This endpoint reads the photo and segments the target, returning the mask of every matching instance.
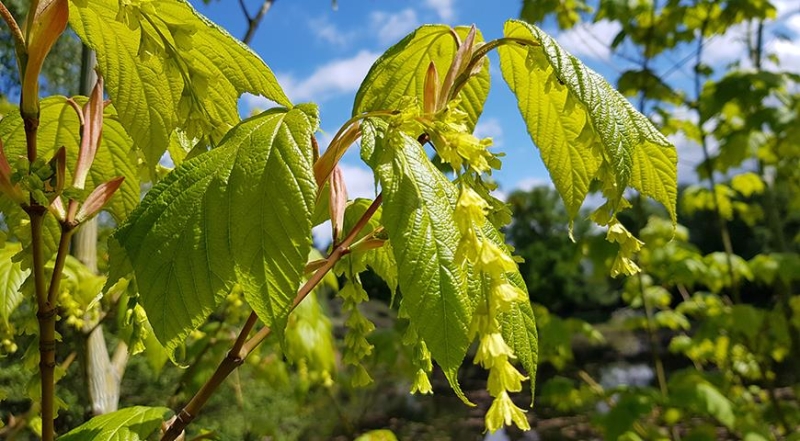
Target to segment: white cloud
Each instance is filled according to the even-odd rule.
[[[351,58],[335,60],[318,67],[310,76],[304,79],[299,79],[292,75],[277,75],[279,82],[291,100],[295,102],[301,102],[311,100],[319,102],[334,96],[355,92],[358,88],[371,66],[380,54],[369,51],[363,50]]]
[[[551,181],[547,179],[536,177],[529,177],[521,180],[515,185],[514,190],[529,191],[536,187],[545,186],[553,187],[553,185]]]
[[[454,9],[453,0],[425,0],[424,4],[429,8],[435,11],[441,20],[448,22],[455,18],[455,13]]]
[[[591,58],[600,61],[608,61],[611,57],[611,51],[610,46],[613,40],[622,28],[618,22],[610,22],[606,20],[602,20],[594,23],[583,23],[567,31],[559,33],[556,37],[557,42],[569,52],[579,58]]]
[[[771,4],[772,3],[775,7],[777,12],[777,16],[780,17],[786,14],[790,14],[800,12],[800,8],[796,0],[772,0]]]
[[[395,13],[391,13],[379,11],[373,12],[370,16],[371,27],[376,33],[381,44],[393,44],[416,28],[419,24],[419,20],[415,11],[411,7]]]
[[[492,190],[491,193],[492,196],[504,202],[506,202],[508,198],[509,194],[506,192],[498,188],[499,189]]]
[[[371,170],[363,167],[340,163],[339,165],[344,176],[349,199],[364,198],[373,199],[376,195],[374,176]]]
[[[768,64],[769,68],[776,70],[782,70],[795,72],[800,71],[800,46],[797,41],[800,37],[800,13],[795,13],[786,19],[783,25],[786,31],[793,37],[792,41],[781,39],[776,39],[771,41],[767,48],[769,52],[775,54],[780,62],[780,66],[775,66],[770,61]],[[795,10],[800,12],[800,9]]]
[[[703,51],[703,63],[711,66],[715,68],[723,64],[738,61],[749,63],[745,42],[747,31],[746,24],[732,25],[725,34],[716,36],[709,40],[705,45]]]
[[[317,248],[322,249],[326,248],[332,241],[332,237],[331,224],[330,220],[328,220],[318,225],[312,229],[312,235],[314,244]]]
[[[273,101],[269,100],[262,96],[249,93],[245,93],[241,96],[240,101],[244,110],[243,116],[245,117],[249,116],[252,112],[256,111],[260,112],[277,106]]]
[[[322,16],[322,18],[313,19],[308,22],[309,27],[316,37],[325,42],[337,46],[345,46],[351,42],[357,36],[355,31],[344,32],[338,28],[326,18]]]
[[[487,119],[479,121],[474,130],[474,135],[479,138],[491,137],[493,140],[493,147],[501,147],[503,143],[503,139],[504,131],[499,119],[495,118],[487,118]]]

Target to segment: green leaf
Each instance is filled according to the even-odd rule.
[[[135,406],[107,414],[95,417],[66,434],[59,437],[57,441],[134,441],[145,440],[160,427],[170,409],[161,407],[151,407]]]
[[[374,63],[363,82],[356,96],[352,115],[375,110],[391,110],[397,108],[405,97],[415,97],[422,103],[425,77],[430,61],[435,63],[442,84],[458,48],[448,25],[424,25],[414,31],[389,49]],[[489,76],[489,65],[487,60],[478,74],[470,79],[459,94],[461,101],[458,107],[469,115],[469,129],[473,130],[483,109],[483,105],[488,95],[490,85]],[[469,31],[468,27],[457,27],[455,30],[463,41]],[[476,36],[476,43],[483,40],[479,32]]]
[[[20,206],[4,195],[0,193],[0,213],[9,231],[9,236],[18,239],[22,245],[22,251],[13,256],[13,260],[21,263],[23,269],[28,269],[32,268],[31,238],[30,219],[28,215]],[[42,236],[43,241],[42,245],[44,260],[47,261],[56,253],[61,228],[54,216],[45,216],[44,220]]]
[[[611,87],[604,79],[561,48],[552,38],[536,27],[512,19],[505,24],[505,36],[531,43],[527,48],[519,44],[501,46],[499,50],[503,77],[517,97],[520,110],[533,140],[539,149],[556,187],[564,200],[571,217],[575,217],[589,190],[589,183],[594,179],[600,179],[613,203],[617,204],[628,185],[666,206],[674,223],[676,218],[677,176],[677,157],[675,149],[663,135],[620,94]]]
[[[8,325],[8,319],[16,308],[21,302],[23,298],[23,294],[20,290],[21,285],[30,273],[30,269],[23,269],[21,263],[12,261],[13,256],[21,251],[21,244],[8,242],[0,250],[0,318],[7,327]]]
[[[532,400],[535,390],[535,384],[538,362],[538,334],[535,317],[530,303],[515,303],[510,312],[501,314],[500,319],[503,338],[513,350],[519,361],[525,369],[530,379]],[[508,277],[512,283],[527,293],[524,283],[520,277]]]
[[[202,323],[231,290],[238,286],[261,319],[277,333],[281,334],[294,297],[298,288],[311,244],[311,218],[317,191],[312,170],[311,134],[317,129],[318,119],[298,107],[291,110],[276,108],[244,121],[229,132],[217,148],[185,162],[169,174],[150,191],[126,224],[114,235],[125,250],[135,272],[141,300],[157,337],[169,351],[174,349],[190,331]]]
[[[385,241],[383,246],[363,251],[356,250],[345,257],[340,265],[345,265],[351,267],[353,272],[363,272],[369,266],[380,278],[384,280],[394,296],[398,283],[397,269],[389,240]],[[349,203],[345,211],[343,229],[344,235],[348,234],[372,203],[371,199],[357,198]],[[382,208],[379,206],[369,221],[356,238],[357,241],[381,226]]]
[[[208,137],[213,142],[239,121],[237,102],[239,96],[246,92],[263,96],[283,106],[292,106],[272,72],[256,54],[224,30],[195,11],[188,2],[181,0],[162,0],[139,6],[115,0],[71,0],[70,24],[83,42],[96,51],[99,68],[105,79],[108,94],[119,106],[120,118],[138,147],[142,149],[151,169],[156,165],[169,144],[171,133],[177,128],[183,129],[190,138]]]
[[[140,199],[139,177],[135,158],[132,154],[133,142],[126,133],[113,106],[105,107],[101,142],[86,182],[86,190],[90,191],[99,185],[119,176],[126,178],[105,209],[112,214],[117,222],[122,222],[138,204]],[[64,96],[53,96],[42,100],[40,106],[40,124],[37,141],[37,153],[39,157],[50,160],[60,146],[65,146],[67,154],[67,188],[71,184],[80,146],[80,121],[76,112]],[[13,165],[17,157],[26,156],[26,146],[24,125],[21,116],[17,113],[12,113],[0,120],[0,134],[6,145],[6,154]],[[89,98],[77,96],[73,98],[81,107]]]
[[[427,345],[433,357],[446,373],[452,385],[456,390],[455,373],[462,362],[469,344],[468,329],[473,311],[467,292],[467,276],[454,257],[460,235],[452,217],[458,190],[432,164],[417,141],[405,134],[393,131],[377,140],[373,163],[381,184],[384,199],[382,220],[389,236],[397,265],[399,284],[402,295],[402,305],[410,317],[410,321]]]
[[[671,375],[669,382],[670,398],[676,405],[706,415],[713,417],[727,428],[732,429],[736,421],[736,417],[733,411],[733,404],[725,395],[699,373],[690,371],[682,371]]]

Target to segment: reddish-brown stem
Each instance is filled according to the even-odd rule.
[[[253,311],[249,316],[246,322],[229,352],[229,356],[232,355],[242,358],[246,357],[247,353],[242,354],[242,348],[245,343],[247,338],[254,327],[258,319],[257,314]]]
[[[55,337],[55,326],[57,310],[54,305],[49,302],[45,281],[45,267],[42,235],[44,218],[46,211],[41,205],[33,205],[27,208],[31,223],[31,242],[33,258],[33,274],[38,308],[37,315],[39,326],[39,337],[41,396],[42,441],[53,441],[55,436],[54,421],[54,409]]]
[[[62,230],[55,262],[47,297],[48,304],[57,305],[57,298],[63,273],[65,263],[69,250],[72,235],[75,230],[68,226],[63,226]]]
[[[27,156],[31,166],[37,158],[37,137],[39,122],[38,116],[22,115],[25,129],[27,150]]]
[[[221,362],[212,376],[204,384],[181,411],[173,418],[160,441],[172,441],[178,438],[193,420],[211,396],[227,377],[231,373],[242,364],[248,355],[270,335],[271,329],[265,326],[249,339],[245,340],[254,326],[257,318],[254,311],[249,317],[228,354]],[[349,248],[380,206],[382,202],[382,194],[379,194],[358,221],[346,237],[330,254],[323,265],[319,267],[303,286],[298,291],[293,301],[292,310],[316,287],[341,258],[349,253]]]

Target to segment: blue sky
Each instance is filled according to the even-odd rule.
[[[356,90],[374,60],[385,50],[422,23],[476,24],[487,40],[501,36],[504,21],[517,16],[521,4],[520,0],[508,0],[489,3],[478,0],[338,0],[338,10],[333,10],[329,0],[299,1],[277,0],[261,24],[251,44],[275,73],[289,96],[295,102],[314,101],[320,106],[324,133],[318,138],[323,146],[349,116]],[[494,175],[504,193],[549,182],[549,177],[518,113],[515,100],[502,80],[496,56],[491,61],[492,82],[490,95],[475,134],[494,137],[496,151],[505,152],[502,169]],[[608,45],[620,28],[607,22],[583,24],[572,30],[560,33],[550,25],[543,28],[555,35],[560,44],[613,83],[620,73],[632,65],[625,59],[609,52]],[[785,41],[767,36],[767,49],[784,59],[783,67],[800,71],[800,47],[797,43],[800,27],[799,0],[773,0],[779,11],[778,24],[772,25],[795,37],[794,41]],[[206,5],[201,0],[191,0],[198,10],[239,38],[245,33],[245,20],[237,0],[223,0]],[[743,27],[712,39],[706,47],[707,62],[713,66],[722,66],[747,56],[740,40],[745,31]],[[342,162],[351,197],[374,195],[372,175],[358,157],[357,148],[352,148]],[[679,175],[682,180],[691,180],[693,166],[699,161],[698,149],[678,137],[673,140],[679,148]],[[690,61],[671,73],[668,80],[676,85],[686,87],[692,65]],[[244,111],[271,105],[256,97],[247,96],[241,100]],[[667,56],[665,63],[680,63],[687,49],[680,49]],[[252,15],[260,5],[262,0],[245,0]]]

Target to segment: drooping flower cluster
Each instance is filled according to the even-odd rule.
[[[373,381],[369,374],[361,363],[363,359],[372,353],[374,346],[367,341],[366,336],[375,329],[374,324],[362,314],[358,308],[358,304],[368,300],[368,295],[357,278],[346,281],[339,293],[344,302],[343,310],[351,313],[345,322],[348,330],[344,340],[345,346],[343,353],[343,362],[354,367],[352,383],[355,387],[365,386]]]
[[[473,170],[478,173],[487,173],[493,168],[499,168],[499,160],[487,149],[493,143],[491,138],[480,139],[471,133],[467,126],[468,114],[459,108],[460,99],[454,99],[448,103],[444,109],[434,115],[428,131],[432,142],[442,160],[452,166],[455,170],[459,171],[463,168]]]
[[[473,362],[489,370],[488,391],[495,398],[485,418],[487,430],[495,431],[504,425],[513,423],[523,430],[530,428],[524,412],[512,402],[508,392],[519,392],[522,388],[522,381],[528,379],[510,363],[515,357],[513,350],[502,337],[499,314],[509,312],[515,303],[527,301],[527,297],[522,290],[510,282],[506,274],[516,269],[516,263],[502,247],[494,242],[481,231],[485,224],[488,205],[479,194],[466,185],[462,185],[460,195],[456,204],[455,217],[461,237],[456,253],[456,258],[464,265],[471,264],[482,279],[484,297],[475,312],[470,328],[470,334],[479,338],[479,345]]]
[[[410,393],[432,394],[433,390],[428,376],[432,370],[432,358],[425,342],[420,338],[413,325],[410,324],[403,336],[402,343],[406,346],[410,346],[412,351],[411,361],[416,370]],[[399,313],[400,317],[407,318],[405,312],[401,306]]]

